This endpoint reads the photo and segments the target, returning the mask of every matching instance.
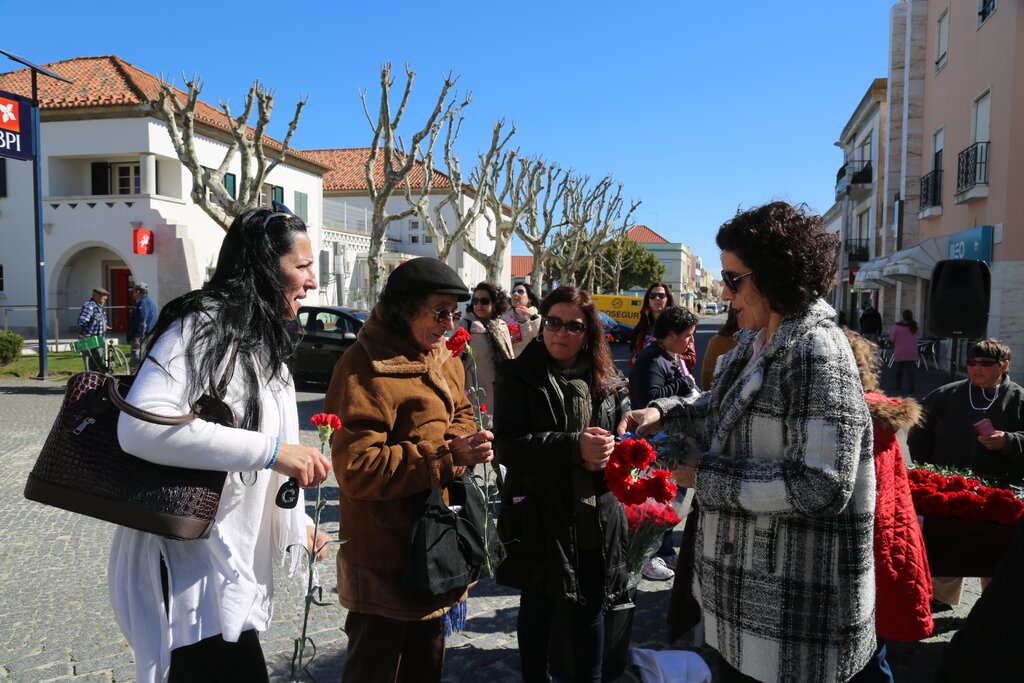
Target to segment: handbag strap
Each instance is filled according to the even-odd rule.
[[[156,424],[168,426],[179,426],[188,424],[195,420],[197,416],[195,410],[187,414],[181,415],[163,415],[144,410],[128,403],[119,391],[119,381],[114,375],[107,373],[106,380],[107,394],[112,404],[121,411],[137,419]],[[223,376],[218,385],[218,392],[222,395],[233,375],[238,349],[237,341],[232,344],[231,354]]]

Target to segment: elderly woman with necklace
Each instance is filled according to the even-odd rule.
[[[1006,344],[996,339],[987,339],[972,345],[967,354],[967,379],[950,383],[936,389],[922,401],[926,419],[908,435],[908,444],[914,461],[971,469],[977,476],[1007,484],[1024,484],[1024,388],[1008,379],[1012,353]],[[961,577],[933,577],[936,600],[952,605],[959,604],[962,581]],[[989,424],[975,425],[987,419]]]

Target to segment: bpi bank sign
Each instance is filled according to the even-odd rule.
[[[33,147],[32,142],[31,106],[30,101],[15,95],[0,90],[0,156],[29,160],[32,156]]]

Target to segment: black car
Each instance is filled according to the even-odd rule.
[[[325,385],[330,382],[334,366],[343,353],[355,342],[358,332],[370,315],[367,311],[331,306],[302,306],[297,315],[297,322],[301,330],[298,343],[289,365],[297,384],[316,384]]]
[[[611,337],[610,341],[614,343],[624,343],[628,344],[632,342],[634,327],[618,321],[602,311],[597,311],[605,327],[607,334]]]

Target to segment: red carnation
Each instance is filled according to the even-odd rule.
[[[447,348],[451,351],[452,355],[458,357],[464,351],[466,344],[470,339],[471,337],[468,331],[461,326],[446,343]]]
[[[482,413],[486,413],[488,412],[487,405],[486,403],[481,403],[480,406],[480,412]]]
[[[333,430],[337,430],[341,429],[341,422],[338,416],[334,414],[319,413],[314,415],[313,415],[310,421],[313,426],[318,427],[325,426],[329,427]]]
[[[652,498],[659,503],[667,503],[675,497],[677,492],[677,486],[669,470],[662,469],[652,471],[650,477],[643,480],[645,491],[648,497]]]

